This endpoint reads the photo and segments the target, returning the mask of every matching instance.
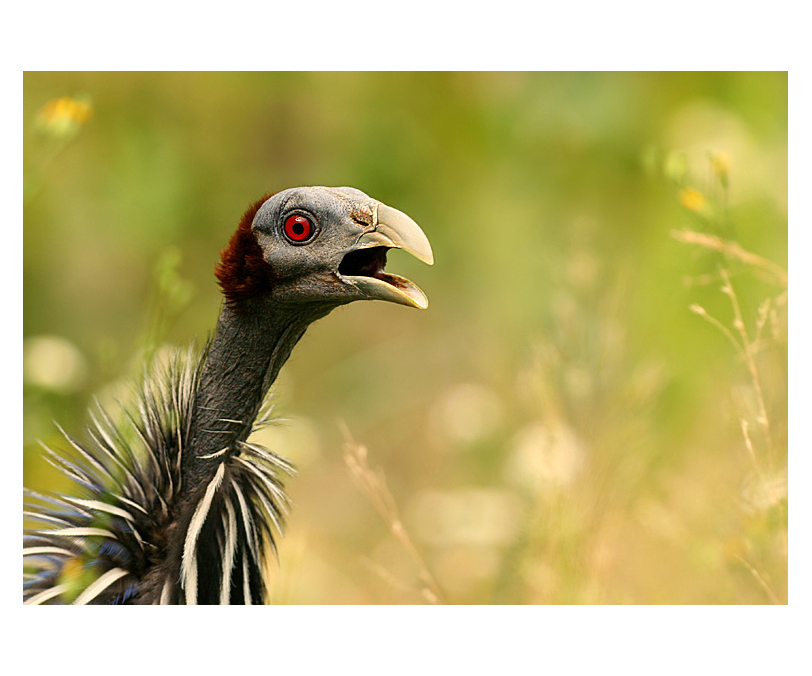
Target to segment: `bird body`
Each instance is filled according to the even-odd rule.
[[[54,464],[78,485],[82,496],[46,496],[27,491],[30,508],[25,514],[43,525],[24,534],[24,603],[259,604],[267,597],[264,572],[266,547],[275,550],[288,505],[282,478],[294,468],[271,451],[249,441],[250,433],[268,421],[267,393],[306,327],[338,306],[357,300],[379,299],[425,309],[428,300],[416,284],[384,270],[387,249],[402,248],[430,265],[434,260],[426,236],[408,216],[351,188],[293,188],[262,198],[245,213],[215,271],[225,298],[214,336],[201,353],[179,353],[143,380],[135,407],[117,424],[103,409],[91,414],[89,441],[81,443],[65,433],[76,457],[66,458],[46,449]]]

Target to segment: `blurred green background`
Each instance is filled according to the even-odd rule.
[[[277,381],[277,411],[290,420],[263,433],[261,440],[296,463],[300,474],[287,482],[294,505],[278,563],[271,564],[272,601],[284,603],[787,603],[787,318],[788,82],[787,73],[26,73],[24,77],[24,484],[37,490],[69,488],[40,457],[36,439],[64,449],[53,420],[80,437],[93,396],[110,406],[127,395],[152,351],[204,341],[216,322],[220,299],[212,269],[245,208],[265,192],[300,185],[351,185],[411,215],[431,238],[437,264],[431,268],[394,251],[388,267],[420,284],[431,301],[425,313],[383,303],[358,303],[335,311],[310,329]],[[347,435],[367,449],[368,470],[357,483],[344,457]],[[383,518],[362,484],[382,472],[388,488],[375,488],[398,508]]]

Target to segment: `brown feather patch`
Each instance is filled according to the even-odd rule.
[[[227,247],[221,251],[221,260],[214,270],[227,302],[232,303],[248,299],[270,290],[274,275],[272,267],[264,260],[261,249],[251,226],[258,210],[274,193],[269,193],[250,206],[243,216],[236,231],[232,236]]]

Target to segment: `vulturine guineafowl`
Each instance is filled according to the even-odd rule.
[[[137,406],[126,412],[125,423],[115,423],[103,409],[93,415],[87,444],[64,434],[74,451],[67,458],[49,451],[53,461],[77,486],[77,495],[49,496],[26,491],[27,516],[41,525],[24,533],[24,603],[120,604],[259,604],[265,601],[264,554],[266,546],[274,547],[288,506],[281,477],[293,469],[286,461],[269,450],[248,441],[249,433],[264,421],[263,403],[274,380],[308,326],[340,305],[357,300],[380,299],[418,308],[427,308],[427,296],[410,280],[384,271],[388,249],[400,248],[431,265],[434,257],[426,236],[411,218],[353,188],[304,187],[285,190],[257,201],[243,216],[215,271],[225,297],[215,334],[200,356],[179,354],[159,373],[153,373],[140,388]]]

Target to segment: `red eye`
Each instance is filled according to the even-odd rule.
[[[285,220],[285,233],[288,238],[295,242],[302,242],[306,240],[311,236],[313,229],[311,223],[308,218],[300,215],[292,215]]]

